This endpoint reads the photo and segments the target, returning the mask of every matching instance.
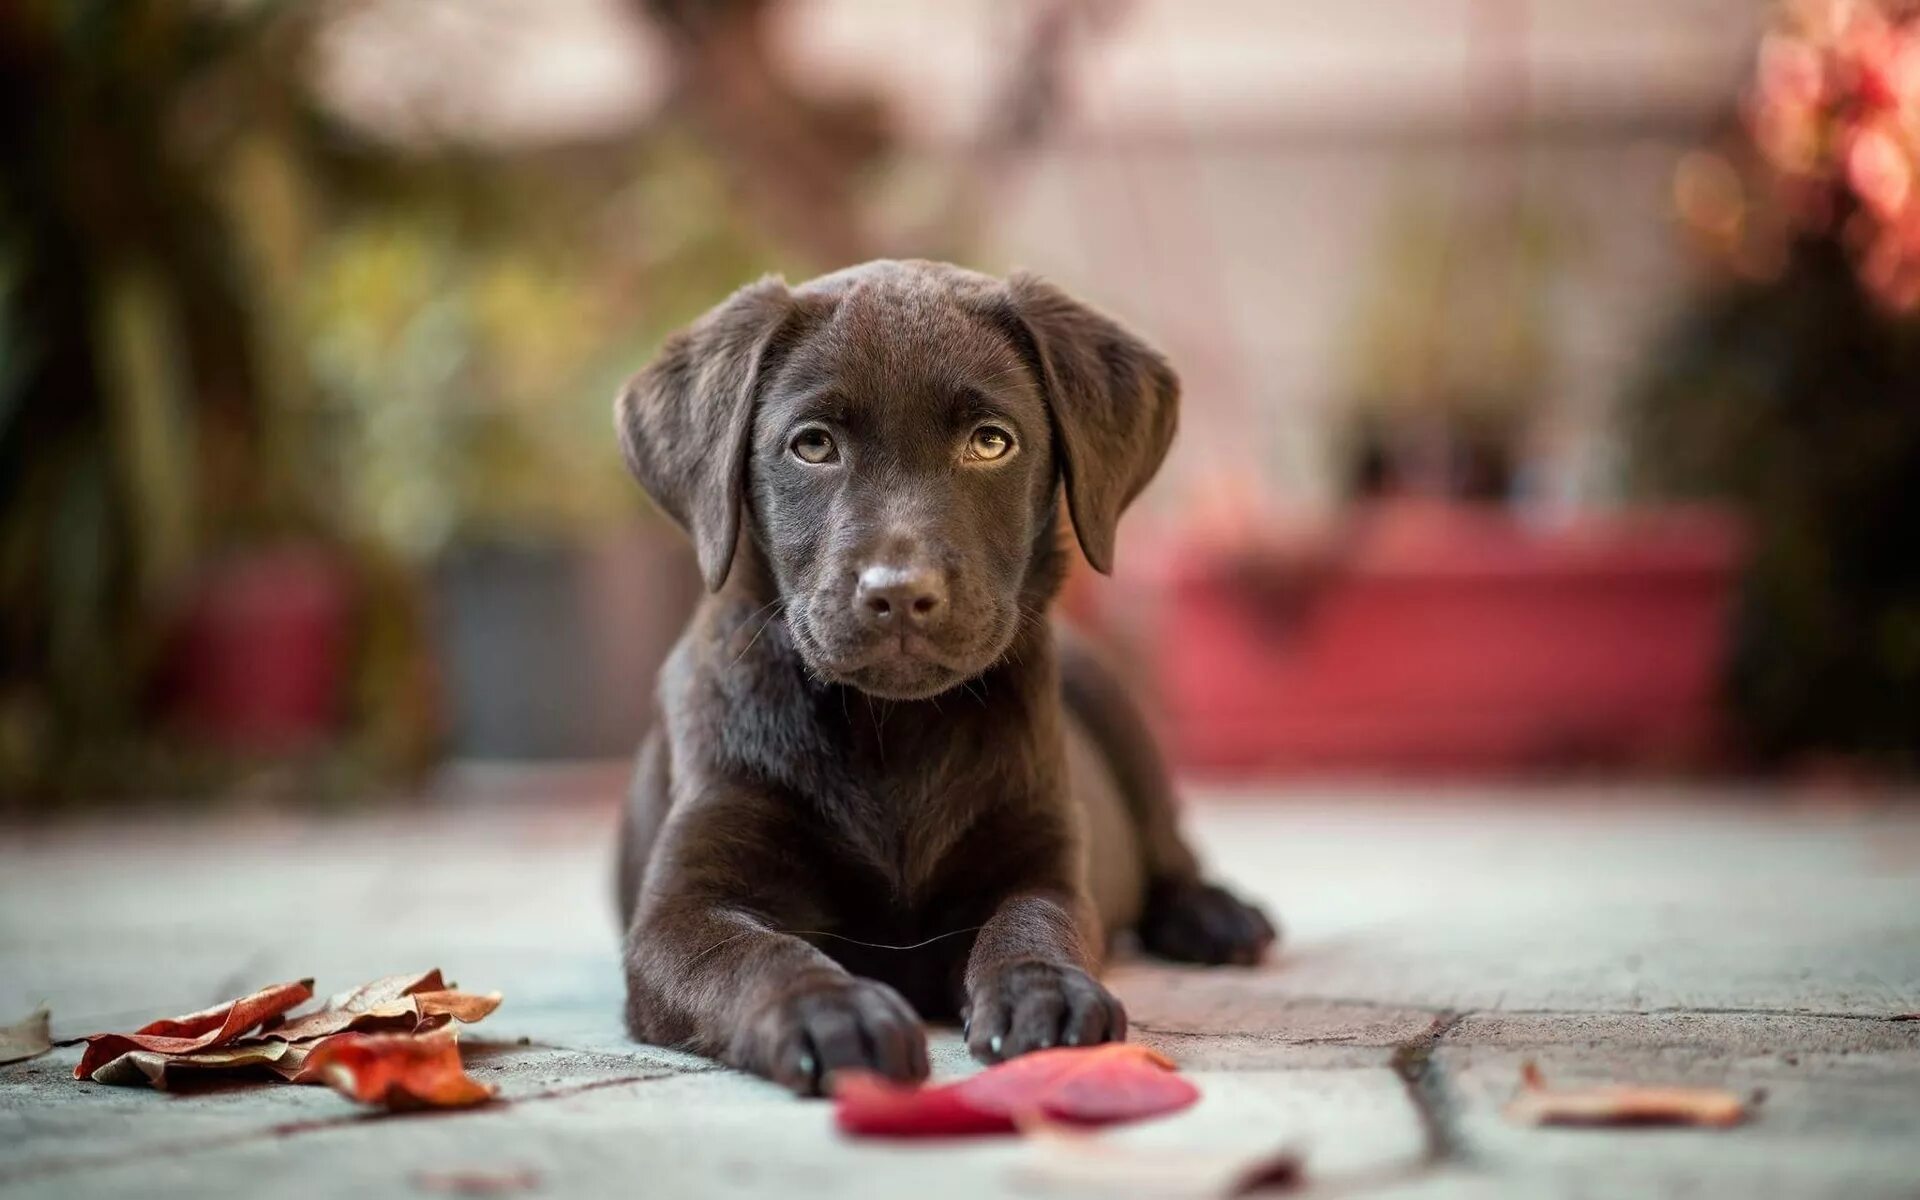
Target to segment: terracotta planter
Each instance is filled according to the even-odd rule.
[[[348,669],[352,587],[347,567],[325,547],[290,545],[232,555],[206,571],[194,588],[180,620],[169,660],[165,706],[172,723],[193,739],[228,751],[280,755],[312,748],[337,733]]]
[[[1265,572],[1261,555],[1188,552],[1165,563],[1160,628],[1151,640],[1173,754],[1187,768],[1226,773],[1389,769],[1492,772],[1597,766],[1697,766],[1713,761],[1719,742],[1718,688],[1739,539],[1729,519],[1698,512],[1648,513],[1537,532],[1498,511],[1451,505],[1384,506],[1358,522],[1302,587],[1297,562]]]

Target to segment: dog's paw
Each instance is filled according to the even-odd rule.
[[[1168,960],[1215,965],[1251,965],[1257,963],[1278,938],[1275,928],[1264,912],[1221,887],[1198,880],[1157,882],[1151,889],[1137,930],[1140,943],[1147,952]]]
[[[827,1095],[835,1071],[851,1069],[870,1071],[897,1082],[916,1082],[927,1078],[929,1066],[925,1031],[916,1013],[897,991],[877,981],[856,978],[806,982],[790,989],[751,1022],[757,1053],[750,1054],[747,1066],[803,1096]]]
[[[997,1062],[1034,1050],[1060,1046],[1077,1046],[1124,1040],[1127,1021],[1122,1005],[1106,988],[1084,970],[1030,958],[1010,963],[993,972],[972,991],[966,1016],[965,1035],[970,1052],[981,1062]]]

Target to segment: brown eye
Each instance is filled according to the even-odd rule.
[[[987,425],[977,428],[971,436],[967,447],[966,456],[970,461],[990,462],[1005,458],[1013,449],[1013,440],[1008,432],[996,426]]]
[[[819,465],[835,461],[838,457],[837,447],[830,434],[819,428],[808,428],[797,434],[790,444],[791,452],[802,461],[812,465]]]

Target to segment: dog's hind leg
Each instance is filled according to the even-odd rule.
[[[622,815],[616,878],[616,900],[622,929],[631,922],[655,842],[669,806],[669,767],[666,740],[662,730],[656,727],[647,733],[636,756],[635,769]]]
[[[1145,719],[1116,676],[1084,638],[1056,622],[1063,699],[1069,722],[1085,735],[1103,761],[1107,778],[1133,828],[1132,842],[1139,859],[1134,878],[1145,878],[1135,927],[1143,949],[1171,960],[1215,964],[1257,962],[1276,938],[1275,927],[1261,910],[1203,878],[1198,860],[1180,832],[1171,775]],[[1086,800],[1092,827],[1094,891],[1099,895],[1102,866],[1097,860],[1103,844],[1120,845],[1125,839],[1100,838],[1098,798]]]

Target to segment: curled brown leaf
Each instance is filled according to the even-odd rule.
[[[50,1011],[44,1007],[18,1021],[0,1028],[0,1065],[29,1060],[51,1050],[50,1023]]]
[[[312,997],[311,979],[268,986],[247,996],[191,1014],[154,1021],[131,1034],[109,1033],[89,1035],[85,1040],[88,1045],[74,1071],[74,1078],[88,1079],[111,1061],[136,1050],[169,1055],[188,1054],[226,1045],[271,1018],[276,1017]]]
[[[484,1018],[497,1008],[503,998],[497,992],[482,995],[460,992],[445,982],[437,968],[421,974],[386,976],[331,998],[321,1009],[269,1025],[262,1036],[288,1041],[310,1041],[348,1031],[424,1032],[457,1020],[467,1024]]]
[[[1747,1115],[1746,1105],[1739,1097],[1723,1089],[1662,1086],[1612,1085],[1557,1089],[1548,1087],[1537,1065],[1530,1060],[1521,1066],[1521,1089],[1505,1110],[1506,1117],[1521,1124],[1548,1125],[1683,1125],[1725,1127],[1739,1124]]]

